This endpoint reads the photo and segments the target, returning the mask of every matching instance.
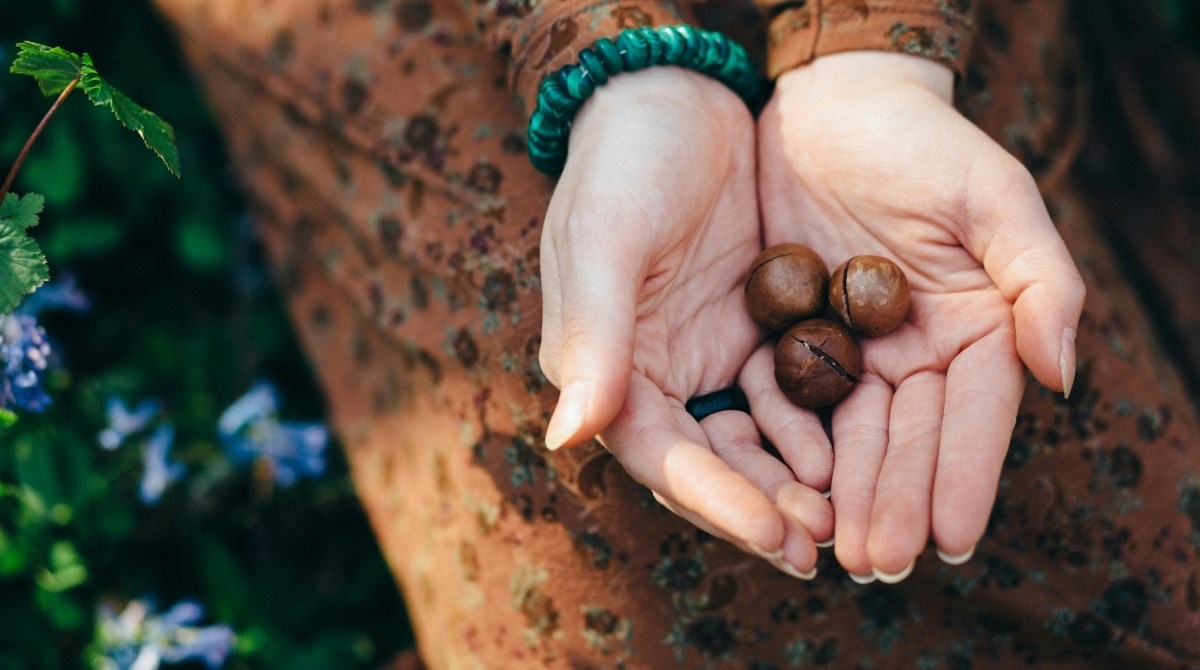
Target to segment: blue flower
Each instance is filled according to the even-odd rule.
[[[97,644],[100,656],[98,667],[108,670],[157,670],[163,662],[170,664],[193,660],[203,662],[211,670],[216,670],[223,666],[234,645],[236,637],[232,629],[225,625],[198,626],[204,615],[203,607],[199,603],[189,600],[182,601],[161,615],[155,615],[154,605],[147,599],[132,600],[120,613],[108,606],[100,607],[97,619]]]
[[[117,448],[130,436],[146,429],[154,417],[159,413],[160,403],[154,399],[145,400],[132,410],[120,398],[109,398],[106,411],[108,417],[109,425],[98,434],[97,439],[101,447],[108,450],[113,450]]]
[[[329,433],[326,427],[318,423],[282,422],[278,419],[278,392],[270,383],[260,382],[223,412],[218,423],[218,432],[229,456],[235,463],[246,463],[261,459],[269,464],[274,480],[282,486],[290,486],[300,478],[322,474],[326,467],[324,453],[329,441]]]
[[[28,315],[0,316],[0,409],[20,409],[37,412],[43,411],[52,402],[43,387],[45,373],[49,364],[51,349],[44,330],[38,325],[35,317]]]
[[[183,465],[169,458],[174,439],[174,428],[168,424],[163,424],[145,441],[143,455],[144,471],[139,487],[139,496],[144,503],[150,505],[157,503],[168,485],[182,477],[185,471]]]
[[[274,417],[277,413],[279,404],[277,391],[272,385],[266,382],[259,382],[240,398],[236,400],[223,412],[218,421],[218,430],[223,440],[235,435],[248,426],[259,421]]]
[[[91,309],[91,301],[83,291],[79,288],[75,277],[70,274],[58,280],[45,284],[24,300],[20,306],[16,309],[16,313],[37,317],[44,310],[62,310],[74,312],[85,312]]]

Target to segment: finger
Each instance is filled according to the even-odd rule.
[[[803,553],[806,547],[814,545],[805,528],[796,521],[785,518],[786,535],[783,547],[775,552],[765,552],[749,546],[713,527],[706,519],[678,506],[658,492],[651,491],[655,499],[665,508],[709,534],[731,543],[746,552],[756,554],[784,573],[803,580],[811,580],[817,575],[815,564],[809,571],[801,571],[785,558],[790,555]]]
[[[810,498],[790,491],[787,499],[788,509],[782,509],[781,493],[790,485],[801,487],[788,467],[762,448],[757,425],[750,415],[737,411],[722,411],[706,417],[700,423],[706,434],[713,453],[760,490],[792,521],[785,530],[783,559],[799,574],[809,573],[815,566],[817,555],[815,544],[804,520],[811,517],[813,524],[819,526],[832,514],[825,510],[831,507],[827,501],[815,491]]]
[[[774,347],[771,342],[761,346],[751,355],[739,376],[739,384],[747,396],[751,409],[751,413],[760,430],[775,447],[800,482],[820,492],[828,491],[833,469],[833,455],[831,443],[818,415],[811,411],[800,408],[789,401],[780,389],[774,377]]]
[[[632,366],[638,288],[643,269],[630,241],[597,227],[604,222],[574,221],[555,228],[566,232],[548,242],[554,248],[546,254],[555,259],[557,286],[543,286],[544,293],[558,292],[554,299],[543,299],[549,309],[543,319],[544,329],[541,364],[552,380],[556,379],[562,391],[547,428],[546,443],[551,450],[585,441],[601,431],[617,414],[626,395]]]
[[[835,519],[835,554],[844,568],[860,583],[874,580],[866,544],[876,487],[888,440],[888,420],[893,391],[889,384],[876,375],[867,372],[860,379],[855,389],[834,411],[832,424],[833,442],[836,455],[831,487]]]
[[[932,490],[944,408],[945,378],[941,373],[921,372],[903,380],[896,389],[892,399],[889,423],[889,442],[876,489],[867,544],[868,553],[876,577],[885,582],[894,583],[906,576],[917,557],[926,545],[929,533]]]
[[[967,348],[954,359],[947,372],[945,414],[933,488],[932,509],[933,537],[943,558],[968,556],[985,530],[995,497],[1002,466],[1010,441],[1024,387],[1024,375],[1021,363],[1013,353],[1012,333],[998,330]]]
[[[718,534],[744,547],[753,546],[766,553],[778,552],[785,536],[782,516],[765,494],[711,451],[709,446],[690,439],[680,430],[674,408],[658,388],[639,373],[632,377],[626,401],[617,417],[603,433],[603,442],[634,479],[670,500],[673,506],[701,519]]]
[[[1069,395],[1075,372],[1075,335],[1085,296],[1084,283],[1062,239],[1054,227],[1037,186],[1031,175],[1010,155],[997,146],[994,152],[985,152],[973,170],[968,193],[967,221],[964,244],[983,264],[988,274],[1012,305],[1016,328],[1016,349],[1026,365],[1042,385]]]
[[[834,509],[825,495],[806,485],[796,482],[789,482],[779,489],[776,496],[776,504],[788,519],[795,521],[803,526],[815,543],[824,543],[834,538]]]

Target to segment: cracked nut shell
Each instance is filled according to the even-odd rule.
[[[852,334],[842,324],[826,319],[810,319],[794,325],[781,336],[775,351],[775,375],[778,385],[791,402],[804,408],[817,408],[835,404],[848,394],[862,372],[861,352]]]
[[[829,277],[827,266],[815,251],[801,244],[785,243],[768,247],[754,259],[745,288],[748,309],[755,320],[771,331],[778,332],[801,320],[821,313],[825,308]]]
[[[829,282],[829,305],[849,328],[862,335],[872,337],[883,335],[894,331],[905,319],[910,307],[910,291],[906,276],[900,267],[887,258],[870,255],[859,255],[851,258],[836,268]]]

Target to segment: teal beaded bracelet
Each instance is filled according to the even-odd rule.
[[[741,97],[752,110],[756,108],[763,84],[744,49],[738,44],[722,34],[683,25],[655,28],[646,27],[623,30],[615,40],[601,38],[578,53],[578,63],[566,65],[542,80],[536,102],[536,107],[529,120],[527,142],[530,161],[539,170],[551,176],[558,176],[565,165],[570,128],[575,115],[597,86],[605,84],[612,75],[658,65],[673,65],[693,70],[717,79]]]

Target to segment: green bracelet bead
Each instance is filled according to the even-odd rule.
[[[639,29],[647,46],[647,65],[658,65],[663,64],[663,55],[665,48],[665,44],[661,35],[654,28],[644,28]]]
[[[660,30],[658,34],[660,35],[665,45],[665,49],[663,57],[664,62],[670,64],[680,64],[687,45],[685,40],[679,34],[667,28]]]
[[[655,29],[647,27],[623,30],[615,39],[602,38],[578,53],[578,64],[570,64],[543,78],[528,125],[527,142],[529,159],[537,169],[552,176],[558,175],[565,166],[571,125],[575,115],[597,86],[604,85],[611,76],[656,65],[675,65],[699,72],[719,80],[743,99],[753,112],[757,107],[763,83],[743,48],[720,33],[705,31],[688,26],[669,26]]]
[[[677,34],[684,47],[684,51],[680,58],[680,62],[684,63],[688,67],[694,69],[699,49],[702,43],[702,37],[700,33],[686,30],[680,30],[676,26],[669,29]]]
[[[604,68],[608,74],[613,75],[620,73],[624,70],[624,66],[620,52],[616,44],[606,37],[598,39],[593,46],[595,52],[603,64]]]
[[[565,91],[573,97],[581,100],[585,99],[591,95],[595,88],[595,81],[590,77],[586,71],[576,65],[569,65],[564,68],[563,82]]]
[[[714,41],[702,35],[695,59],[695,68],[702,73],[712,76],[714,67],[721,62],[719,45]]]
[[[622,62],[626,71],[634,71],[644,68],[648,63],[649,50],[645,39],[638,31],[628,30],[621,33],[616,40],[616,45],[621,54]]]
[[[607,83],[609,76],[598,56],[590,48],[585,48],[580,51],[578,55],[580,67],[585,68],[589,75],[594,80],[596,85],[602,85]]]
[[[539,108],[548,109],[561,119],[571,119],[582,105],[582,101],[572,97],[566,93],[557,77],[550,77],[541,87],[538,94],[537,103]]]

